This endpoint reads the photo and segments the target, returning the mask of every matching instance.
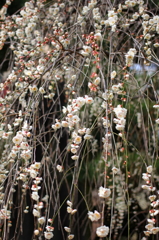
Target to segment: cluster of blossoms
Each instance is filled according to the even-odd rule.
[[[96,233],[98,237],[106,237],[109,233],[109,227],[108,227],[104,225],[102,226],[101,226],[96,229]],[[111,193],[110,189],[106,188],[105,188],[101,186],[99,189],[98,196],[104,199],[105,199],[109,197]],[[97,211],[95,209],[94,213],[90,211],[88,213],[88,217],[92,222],[97,221],[101,219],[101,214]]]
[[[159,210],[157,209],[159,204],[159,200],[157,199],[157,195],[155,194],[154,193],[156,189],[156,188],[152,186],[152,173],[153,169],[151,165],[147,167],[147,172],[142,174],[142,177],[143,179],[146,183],[146,185],[142,185],[142,188],[147,190],[153,193],[149,196],[149,199],[151,203],[151,210],[150,208],[149,213],[150,217],[147,220],[148,223],[147,224],[145,227],[146,228],[146,232],[145,230],[144,233],[146,236],[150,236],[152,234],[157,234],[159,231],[159,227],[156,227],[155,225],[156,221],[155,216],[159,214]]]
[[[133,62],[135,55],[137,52],[135,48],[133,48],[129,49],[129,50],[125,56],[126,58],[126,66],[130,67],[131,66],[133,65]]]
[[[72,103],[66,107],[63,106],[63,113],[67,115],[66,116],[64,120],[60,122],[60,121],[56,119],[56,123],[52,125],[52,127],[55,131],[60,128],[63,127],[69,128],[70,129],[74,129],[76,126],[80,121],[79,112],[82,107],[86,104],[88,104],[88,105],[93,103],[93,98],[88,96],[84,96],[86,97],[79,97],[76,99],[74,99],[70,102]]]
[[[117,12],[116,12],[113,10],[109,10],[108,13],[108,18],[105,22],[106,27],[107,26],[111,26],[111,31],[114,32],[115,32],[116,28],[117,20],[118,22],[118,17]]]
[[[0,211],[0,216],[1,220],[6,219],[10,219],[11,217],[11,211],[6,209],[5,205]]]
[[[99,197],[104,198],[108,198],[110,196],[111,192],[109,188],[105,188],[101,186],[99,189],[99,192],[98,193]]]
[[[63,127],[68,128],[71,130],[75,129],[78,125],[78,131],[72,131],[71,138],[70,147],[67,149],[70,150],[72,154],[74,154],[71,158],[74,160],[78,160],[79,156],[79,153],[80,145],[82,141],[82,135],[84,140],[90,140],[92,137],[93,136],[89,133],[91,132],[89,128],[80,128],[80,119],[79,114],[80,116],[80,110],[85,104],[89,105],[93,103],[93,98],[88,96],[84,96],[86,97],[78,97],[77,99],[73,99],[71,104],[66,107],[63,107],[63,113],[66,114],[65,118],[64,120],[60,122],[60,121],[56,119],[56,123],[52,125],[52,127],[55,131],[60,128]],[[57,170],[62,171],[62,170],[59,166]]]
[[[12,140],[14,144],[15,144],[11,150],[10,155],[9,153],[9,158],[14,159],[18,157],[16,156],[20,154],[20,157],[25,160],[27,166],[28,162],[28,160],[31,158],[32,154],[31,148],[29,144],[28,143],[28,137],[29,139],[31,134],[29,130],[33,129],[32,128],[32,126],[29,126],[27,122],[24,122],[23,126],[22,127],[22,131],[18,131],[16,134],[16,136],[14,136]]]
[[[118,105],[115,109],[114,107],[114,111],[117,118],[114,118],[113,120],[116,125],[116,129],[119,131],[123,131],[125,127],[126,121],[125,116],[126,118],[127,110],[127,109],[121,107],[121,105]]]
[[[125,201],[125,197],[123,193],[123,187],[125,187],[125,174],[122,174],[120,170],[119,172],[119,169],[113,166],[112,171],[114,173],[114,177],[116,192],[117,196],[115,200],[116,201],[115,205],[115,209],[114,214],[112,217],[112,223],[111,227],[114,231],[114,233],[117,237],[119,232],[119,231],[122,227],[124,219],[124,214],[127,208]]]
[[[98,221],[101,217],[101,216],[99,212],[95,210],[94,213],[90,211],[88,213],[88,218],[92,221]]]
[[[74,215],[77,211],[77,209],[74,209],[72,208],[73,204],[71,201],[67,200],[67,212],[71,214],[72,215]],[[71,228],[65,226],[64,228],[65,230],[68,234],[68,239],[73,239],[74,238],[74,234],[71,234]]]
[[[97,74],[93,74],[95,75],[91,78],[93,78],[93,82],[89,82],[88,85],[88,86],[91,92],[92,91],[96,92],[97,91],[97,87],[100,83],[101,81],[100,77],[97,76]]]
[[[109,233],[109,227],[108,227],[104,225],[102,226],[101,226],[96,229],[96,233],[98,237],[106,237]],[[98,193],[99,197],[103,198],[104,199],[108,198],[110,196],[111,192],[109,188],[105,188],[101,186],[99,189]],[[89,212],[88,215],[92,222],[92,219],[95,219],[96,222],[100,217],[100,214],[96,211],[95,210],[94,214],[93,214]]]

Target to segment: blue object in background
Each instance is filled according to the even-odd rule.
[[[146,65],[137,64],[133,64],[130,68],[130,70],[134,71],[137,75],[141,75],[145,73],[146,72],[148,76],[152,75],[154,73],[158,70],[158,66],[156,64],[152,63],[152,64],[148,66]]]

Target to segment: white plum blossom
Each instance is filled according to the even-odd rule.
[[[98,85],[99,85],[99,84],[101,81],[100,77],[97,77],[93,82],[93,84]]]
[[[68,237],[68,239],[73,239],[74,237],[74,235],[73,234],[69,234]]]
[[[117,174],[119,171],[119,169],[115,167],[113,167],[112,170],[114,174]]]
[[[93,98],[86,95],[85,98],[85,102],[88,104],[92,104],[93,102]]]
[[[22,142],[23,138],[23,135],[21,134],[17,134],[14,138],[13,136],[13,140],[12,140],[14,144],[18,145]]]
[[[24,159],[27,160],[29,160],[31,158],[31,154],[32,154],[30,150],[29,149],[27,150],[23,150],[20,156]]]
[[[29,86],[29,89],[31,93],[37,92],[38,90],[37,86],[35,85],[31,86]]]
[[[126,65],[130,67],[131,65],[132,67],[134,57],[136,53],[137,52],[135,48],[133,48],[129,49],[129,50],[125,56],[126,58]]]
[[[121,105],[118,105],[115,109],[114,107],[115,116],[116,114],[117,118],[122,119],[120,118],[125,118],[127,113],[127,109],[121,107]]]
[[[92,48],[89,46],[84,45],[83,48],[84,50],[81,51],[81,54],[84,56],[89,56],[92,51]]]
[[[155,200],[156,199],[156,195],[151,195],[150,194],[149,199],[151,202]]]
[[[125,127],[126,122],[125,118],[127,113],[127,109],[121,107],[121,105],[118,105],[115,109],[114,107],[114,111],[117,118],[114,118],[113,120],[117,125],[116,124],[116,129],[119,131],[123,131]]]
[[[116,71],[112,71],[111,74],[111,79],[114,79],[116,76]]]
[[[159,231],[159,227],[153,227],[151,230],[152,234],[157,234]]]
[[[62,167],[64,166],[58,165],[56,167],[59,172],[63,172],[64,168]]]
[[[66,121],[62,121],[61,123],[62,127],[69,127],[69,123]]]
[[[159,123],[159,118],[155,120],[158,125]]]
[[[153,108],[157,108],[158,109],[159,108],[159,104],[155,104],[154,106],[153,104]]]
[[[39,200],[39,196],[37,192],[32,192],[32,195],[31,196],[33,200],[38,201]]]
[[[98,237],[106,237],[109,233],[109,227],[108,227],[104,225],[104,226],[99,227],[96,229],[96,233]]]
[[[102,40],[102,36],[100,32],[99,32],[94,35],[94,36],[96,40],[101,41]]]
[[[77,211],[77,209],[72,209],[71,204],[69,205],[71,206],[67,206],[67,212],[71,214],[72,215],[76,213]]]
[[[152,166],[151,165],[147,167],[147,173],[152,173]]]
[[[78,132],[80,135],[84,135],[86,131],[86,128],[82,128],[84,129],[79,129]]]
[[[149,181],[149,178],[152,176],[146,173],[142,173],[142,179],[146,180],[144,181]]]
[[[123,131],[125,127],[125,125],[122,125],[118,124],[117,123],[116,128],[118,131]]]
[[[54,234],[50,231],[45,231],[44,234],[45,239],[49,239],[53,238]]]
[[[69,233],[71,232],[71,229],[68,227],[64,227],[64,230]]]
[[[45,227],[47,231],[54,231],[54,227],[48,225],[48,226]],[[52,223],[52,219],[48,219],[48,222],[51,223]]]
[[[33,213],[34,217],[40,217],[40,212],[35,209],[33,209]]]
[[[98,221],[101,217],[101,216],[99,212],[95,210],[94,213],[90,211],[88,213],[88,218],[92,221]]]
[[[26,142],[21,142],[20,147],[21,149],[25,150],[29,148],[29,144]]]
[[[32,167],[30,168],[36,169],[40,169],[41,165],[41,162],[36,162],[30,166]]]
[[[40,87],[39,90],[40,93],[43,94],[45,93],[45,89],[42,87]]]
[[[74,123],[78,123],[80,120],[80,118],[76,115],[75,114],[72,118],[72,120]]]
[[[77,153],[77,148],[76,147],[72,147],[71,150],[72,153],[75,154]]]
[[[31,188],[31,190],[35,191],[39,191],[37,190],[41,189],[41,186],[40,186],[33,184]]]
[[[45,217],[42,217],[38,218],[39,225],[40,223],[41,225],[45,223]]]
[[[67,207],[67,212],[70,213],[72,213],[72,207],[67,206],[69,207]]]
[[[24,38],[24,31],[22,29],[18,29],[16,32],[17,37],[20,39]]]
[[[85,140],[91,140],[89,139],[93,138],[93,136],[89,134],[85,134],[84,137]]]
[[[73,205],[71,201],[67,200],[67,202],[66,202],[69,207],[73,207],[71,206]]]
[[[56,123],[52,125],[52,127],[56,132],[56,130],[61,128],[61,123],[57,120],[56,119]]]
[[[81,108],[85,103],[85,98],[83,97],[78,97],[76,100],[77,105]]]
[[[33,178],[36,178],[38,174],[38,172],[33,169],[30,169],[29,174],[30,172],[30,176]]]
[[[102,198],[108,198],[110,196],[111,192],[109,188],[105,188],[101,186],[99,189],[98,195]]]
[[[79,156],[78,155],[74,155],[70,157],[72,158],[70,159],[74,160],[78,160]]]
[[[77,209],[73,209],[71,213],[71,215],[75,214],[77,211]]]
[[[35,232],[34,233],[36,236],[39,235],[39,230],[37,229],[33,231]]]

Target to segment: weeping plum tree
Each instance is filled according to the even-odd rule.
[[[153,1],[133,0],[120,1],[104,0],[60,0],[56,1],[36,0],[27,1],[22,8],[9,16],[8,10],[13,4],[11,0],[7,0],[0,11],[0,49],[3,50],[7,43],[8,47],[0,66],[2,77],[0,85],[0,239],[6,240],[61,239],[93,240],[98,239],[129,239],[159,239],[158,211],[159,166],[158,162],[159,120],[158,116],[159,102],[158,96],[159,86],[158,82],[159,12],[158,4]]]

